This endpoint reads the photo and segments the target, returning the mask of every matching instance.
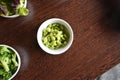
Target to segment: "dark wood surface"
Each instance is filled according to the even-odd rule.
[[[119,7],[116,3],[120,3],[114,0],[64,0],[28,0],[28,4],[27,6],[30,11],[30,14],[26,17],[20,17],[12,19],[7,19],[0,17],[0,44],[6,44],[11,46],[15,48],[19,53],[21,57],[22,63],[21,67],[19,72],[13,80],[93,80],[98,76],[111,68],[119,63],[120,63],[120,37],[119,22],[120,24]],[[39,46],[36,39],[37,31],[41,23],[46,20],[50,18],[54,18],[55,17],[60,18],[66,20],[72,27],[74,34],[74,41],[72,45],[68,51],[60,55],[55,56],[45,53]]]

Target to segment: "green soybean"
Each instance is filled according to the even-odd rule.
[[[51,24],[50,24],[43,30],[42,35],[42,41],[44,45],[51,49],[57,49],[61,47],[63,47],[67,45],[69,39],[69,35],[65,26],[59,23],[53,23]]]

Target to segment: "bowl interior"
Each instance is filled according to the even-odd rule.
[[[73,41],[73,32],[71,26],[65,21],[61,19],[55,18],[51,18],[53,19],[48,19],[47,21],[43,22],[38,30],[37,37],[38,43],[42,49],[46,52],[50,54],[54,54],[54,55],[63,53],[70,48],[71,45]],[[49,24],[53,24],[51,23],[59,23],[65,26],[69,34],[69,39],[67,45],[58,49],[54,50],[50,49],[44,45],[41,39],[42,39],[42,33],[43,29],[45,29]]]

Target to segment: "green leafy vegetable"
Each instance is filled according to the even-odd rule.
[[[44,45],[51,49],[57,49],[66,45],[68,41],[69,37],[69,36],[64,25],[57,23],[52,23],[54,24],[50,24],[47,26],[48,27],[44,29],[43,32],[42,41]]]
[[[18,63],[16,53],[12,50],[6,46],[0,46],[0,80],[7,80],[14,74],[18,67]]]
[[[23,7],[19,6],[18,7],[16,11],[16,13],[22,16],[27,16],[29,12],[29,10],[25,8],[22,6]]]
[[[27,16],[29,14],[29,10],[26,8],[25,8],[24,4],[25,6],[25,0],[0,0],[0,16],[9,16],[17,14],[21,16]]]

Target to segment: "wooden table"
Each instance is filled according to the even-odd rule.
[[[120,16],[118,14],[119,12],[113,4],[116,1],[108,0],[28,0],[28,6],[27,6],[30,11],[30,14],[26,17],[20,17],[12,19],[7,19],[0,17],[0,44],[6,44],[11,46],[15,48],[19,53],[21,57],[22,63],[21,68],[19,72],[14,79],[15,80],[93,80],[98,76],[108,70],[112,67],[120,63],[120,39],[119,22],[119,18]],[[66,20],[72,27],[74,34],[74,41],[72,45],[68,51],[60,55],[55,56],[45,53],[39,46],[36,39],[37,31],[41,23],[46,20],[50,18],[54,18],[55,17],[60,18]]]

